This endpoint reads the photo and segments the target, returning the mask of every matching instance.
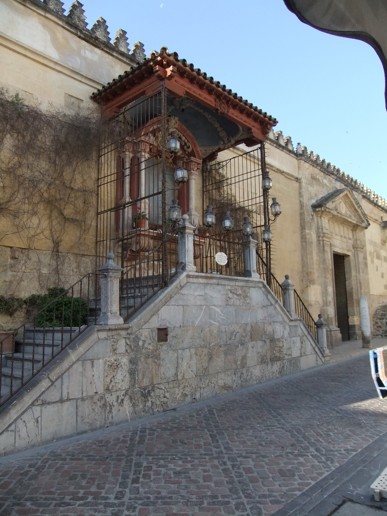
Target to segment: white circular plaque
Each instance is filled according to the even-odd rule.
[[[217,264],[222,265],[222,266],[227,264],[228,260],[228,258],[226,254],[222,252],[218,252],[217,254],[216,252],[215,259]]]

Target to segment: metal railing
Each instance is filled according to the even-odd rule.
[[[52,289],[52,295],[42,296],[32,296],[32,306],[27,307],[27,311],[32,312],[28,322],[22,325],[13,332],[0,338],[0,406],[2,406],[28,383],[50,362],[91,324],[95,324],[97,315],[97,289],[96,274],[89,273],[82,278],[67,290],[62,289]],[[38,302],[47,301],[41,309],[37,309],[33,297]],[[59,294],[54,297],[53,293],[55,290]]]
[[[315,321],[302,300],[296,289],[294,289],[295,311],[298,318],[301,319],[316,343],[318,343],[317,334],[317,329]],[[257,252],[257,266],[260,276],[268,285],[279,302],[283,305],[283,293],[282,286],[272,272],[270,275],[270,282],[267,281],[266,264],[262,257]]]
[[[178,235],[172,232],[164,235],[159,231],[138,229],[131,234],[127,241],[126,255],[120,283],[120,314],[126,321],[152,298],[155,294],[168,285],[173,276],[178,273]]]
[[[317,333],[317,327],[312,315],[307,308],[296,290],[294,290],[295,302],[295,310],[297,315],[304,323],[316,342],[318,342]]]

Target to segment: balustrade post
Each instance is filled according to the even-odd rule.
[[[285,279],[281,285],[283,301],[284,308],[286,309],[289,314],[291,318],[296,318],[297,316],[295,308],[295,297],[294,286],[290,279],[289,275],[285,275]]]
[[[195,227],[189,222],[189,216],[186,214],[184,214],[179,228],[178,235],[178,258],[179,264],[178,266],[179,270],[183,270],[189,272],[196,272],[196,267],[194,264],[194,231]]]
[[[124,323],[123,319],[120,315],[119,310],[119,284],[121,272],[122,269],[114,262],[114,257],[113,253],[108,253],[106,262],[101,269],[99,269],[100,276],[101,298],[101,313],[97,320],[97,325],[115,325]]]
[[[257,241],[253,239],[250,235],[244,237],[243,244],[244,269],[244,277],[260,278],[260,277],[257,271],[257,256],[256,252],[257,246]]]
[[[329,357],[330,356],[330,352],[327,345],[327,326],[324,320],[323,319],[321,314],[318,314],[318,319],[316,323],[317,331],[317,339],[320,349],[325,357]]]

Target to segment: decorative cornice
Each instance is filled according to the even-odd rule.
[[[297,144],[296,148],[294,148],[291,137],[283,135],[282,131],[271,131],[269,134],[269,140],[278,146],[284,148],[288,151],[297,156],[297,158],[309,163],[319,168],[325,174],[335,178],[347,187],[363,196],[370,202],[383,210],[387,211],[387,200],[373,191],[360,182],[344,172],[342,170],[323,159],[316,153],[307,149],[307,147],[299,143]]]
[[[312,203],[311,207],[316,212],[327,212],[335,216],[346,220],[355,226],[360,226],[365,229],[369,227],[370,223],[364,210],[353,193],[350,188],[341,188],[328,193],[319,199]]]

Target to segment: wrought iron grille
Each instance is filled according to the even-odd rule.
[[[245,217],[249,217],[254,231],[254,236],[257,240],[259,254],[264,251],[263,243],[261,239],[261,231],[265,224],[265,214],[264,205],[266,201],[262,187],[262,155],[265,146],[262,144],[253,150],[231,158],[209,164],[203,170],[203,212],[211,205],[216,218],[215,226],[208,230],[204,230],[202,235],[205,241],[200,258],[197,262],[197,269],[202,272],[243,276],[243,238],[242,227]],[[227,265],[218,264],[215,257],[220,251],[227,255]],[[233,222],[233,228],[226,231],[223,227],[223,221],[226,215],[230,216]]]
[[[97,242],[98,265],[102,265],[108,252],[114,252],[116,262],[121,264],[123,271],[121,284],[121,313],[126,318],[137,309],[158,290],[166,285],[177,268],[177,241],[167,221],[167,209],[177,194],[174,179],[174,158],[166,149],[167,130],[170,130],[171,120],[167,115],[167,98],[165,89],[161,89],[156,95],[139,99],[125,107],[107,126],[100,149],[98,183]]]

